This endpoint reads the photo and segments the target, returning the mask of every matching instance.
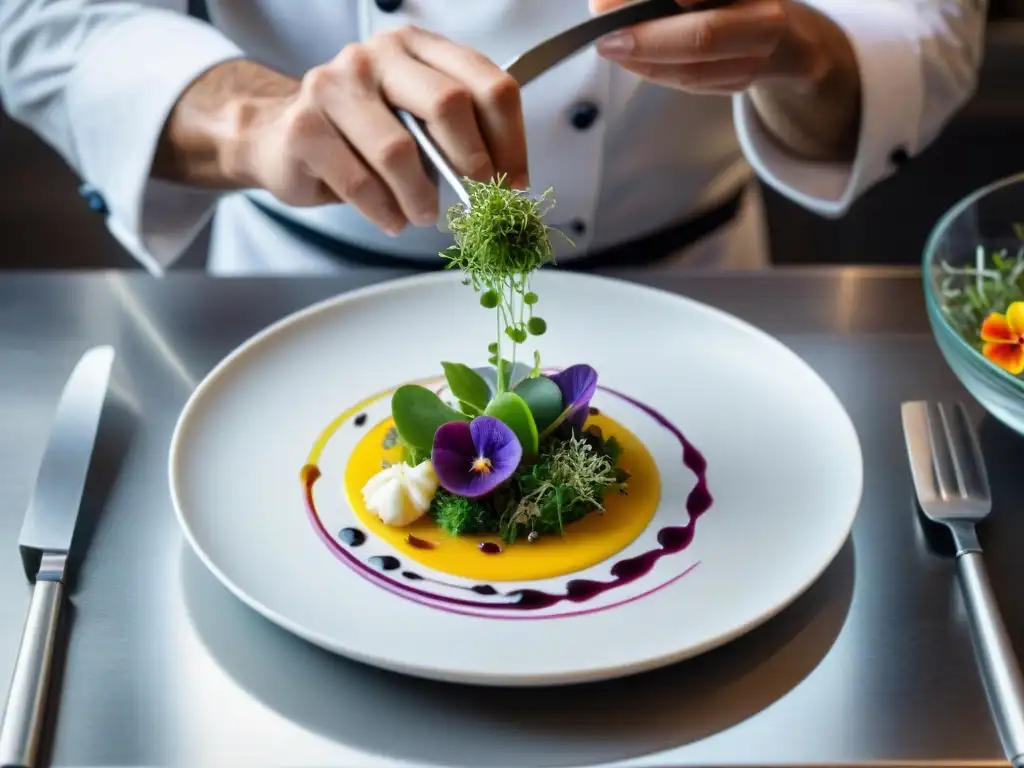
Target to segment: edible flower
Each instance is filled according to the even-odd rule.
[[[576,364],[548,377],[557,384],[562,394],[563,406],[568,412],[563,422],[568,424],[578,429],[582,429],[589,414],[589,404],[596,390],[598,376],[596,370],[589,365]]]
[[[1005,315],[995,312],[990,313],[983,322],[980,333],[983,342],[982,354],[989,360],[1014,375],[1024,372],[1024,300],[1011,303]]]
[[[491,416],[480,416],[468,423],[459,421],[447,422],[436,431],[432,449],[431,460],[441,486],[452,494],[468,498],[476,498],[488,494],[508,479],[517,469],[522,457],[522,446],[512,430],[501,421]]]
[[[389,466],[370,478],[362,490],[364,501],[368,509],[379,517],[384,524],[396,527],[403,527],[416,521],[428,511],[438,488],[439,483],[431,462],[427,460],[413,466],[403,462]]]

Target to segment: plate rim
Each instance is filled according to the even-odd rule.
[[[364,300],[373,296],[435,283],[459,282],[458,273],[445,270],[392,278],[324,298],[287,314],[248,337],[220,360],[199,382],[180,410],[171,437],[168,454],[168,483],[176,520],[193,553],[229,592],[259,615],[307,642],[347,659],[399,674],[448,683],[498,687],[534,687],[578,684],[608,680],[641,673],[684,661],[725,645],[759,627],[785,610],[810,589],[834,561],[849,540],[863,501],[864,489],[864,468],[863,449],[857,429],[844,405],[827,381],[802,357],[774,336],[750,322],[717,307],[669,290],[621,278],[596,274],[554,271],[547,274],[577,282],[619,283],[638,291],[685,304],[695,311],[707,313],[726,323],[757,336],[795,359],[819,383],[836,406],[859,458],[854,467],[856,487],[855,503],[845,517],[844,534],[799,588],[788,597],[732,629],[680,650],[648,656],[642,660],[615,665],[582,666],[567,672],[510,675],[499,673],[454,670],[425,663],[409,664],[351,648],[335,639],[310,630],[265,605],[242,589],[219,568],[200,545],[184,514],[177,481],[183,435],[204,394],[212,388],[234,362],[269,337],[337,305]]]

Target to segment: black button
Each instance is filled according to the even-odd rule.
[[[570,113],[570,121],[574,128],[581,131],[588,129],[592,126],[599,116],[600,112],[599,107],[592,102],[586,101],[574,105]]]
[[[889,160],[890,164],[897,168],[901,168],[907,164],[910,160],[910,156],[905,147],[898,147],[890,153]]]
[[[376,4],[380,10],[387,13],[391,13],[397,11],[401,6],[404,0],[376,0]]]
[[[581,219],[575,219],[570,222],[569,227],[573,233],[579,236],[585,234],[587,227],[585,222]]]
[[[109,213],[108,207],[102,194],[89,184],[84,184],[79,187],[78,191],[80,195],[85,201],[90,210],[105,215]]]

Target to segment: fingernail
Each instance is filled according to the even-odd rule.
[[[392,237],[396,237],[400,235],[406,226],[407,221],[396,219],[392,219],[385,223],[382,227],[385,233]]]
[[[424,227],[432,224],[436,221],[437,215],[436,210],[423,210],[417,212],[414,218],[414,222],[416,226]]]
[[[596,45],[597,49],[601,54],[613,56],[619,56],[628,54],[633,50],[635,43],[634,36],[628,32],[616,32],[601,38]]]

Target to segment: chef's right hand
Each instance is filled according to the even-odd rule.
[[[428,132],[459,174],[484,182],[505,173],[511,186],[524,189],[528,184],[526,146],[519,88],[514,79],[478,52],[421,29],[408,27],[378,34],[367,41],[348,45],[332,61],[309,70],[289,96],[263,102],[248,119],[243,154],[251,179],[287,204],[306,206],[343,202],[353,205],[386,232],[397,235],[408,223],[425,226],[437,221],[439,193],[424,168],[417,144],[392,111],[392,107],[404,108],[425,122]]]

